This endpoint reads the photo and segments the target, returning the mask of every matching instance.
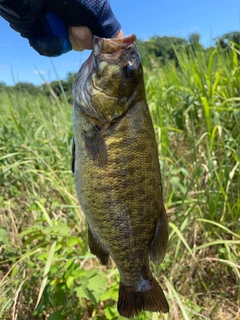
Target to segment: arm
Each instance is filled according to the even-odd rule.
[[[104,37],[108,38],[116,36],[122,36],[121,27],[114,15],[109,4],[108,0],[15,0],[0,0],[0,15],[9,22],[11,27],[20,33],[22,37],[28,38],[30,45],[42,55],[51,56],[56,56],[66,52],[72,49],[79,50],[86,48],[91,49],[91,43],[92,33],[100,37]],[[76,27],[81,25],[82,28]]]

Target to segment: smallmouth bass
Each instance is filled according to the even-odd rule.
[[[156,139],[150,114],[146,100],[141,59],[135,43],[136,37],[131,35],[120,39],[102,39],[94,36],[93,45],[93,51],[78,73],[73,86],[74,101],[73,122],[73,161],[72,165],[79,202],[88,224],[88,237],[90,251],[97,256],[103,265],[107,265],[110,255],[114,261],[120,273],[118,308],[120,315],[129,318],[138,314],[141,310],[167,312],[169,308],[166,298],[160,286],[150,270],[149,256],[154,263],[161,263],[165,255],[168,239],[168,223],[163,201],[161,177]]]

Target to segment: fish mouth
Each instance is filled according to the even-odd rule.
[[[118,95],[115,95],[112,93],[107,92],[98,87],[93,80],[94,74],[98,72],[98,67],[101,61],[106,62],[110,64],[114,64],[118,65],[127,59],[127,55],[122,56],[126,50],[130,52],[128,49],[133,49],[132,55],[137,53],[136,44],[135,46],[136,36],[133,34],[125,37],[119,38],[101,38],[93,35],[93,50],[90,55],[88,59],[84,62],[80,69],[76,78],[73,85],[73,94],[77,103],[90,115],[94,117],[96,116],[104,122],[107,120],[101,116],[100,112],[94,108],[92,102],[92,98],[101,92],[105,97],[113,100],[117,103],[121,103],[124,101],[119,99]],[[128,100],[129,105],[135,97],[135,93],[133,93]],[[89,86],[94,90],[89,90]],[[125,107],[127,104],[125,101]]]
[[[85,70],[85,76],[86,76],[93,70],[94,62],[94,57],[98,57],[102,58],[107,61],[108,60],[114,61],[119,59],[123,51],[129,48],[134,44],[136,40],[136,34],[132,34],[125,37],[119,38],[101,38],[97,36],[93,36],[93,50],[89,57],[85,62],[83,65]]]
[[[132,34],[125,37],[119,38],[102,38],[95,36],[93,36],[93,52],[95,56],[112,54],[120,52],[127,49],[133,45],[135,43],[136,39],[136,35]]]

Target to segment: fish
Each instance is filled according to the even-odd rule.
[[[91,253],[95,255],[103,265],[107,265],[111,256],[119,272],[120,278],[118,300],[118,311],[120,315],[126,318],[134,317],[143,310],[155,312],[169,313],[169,306],[163,291],[153,274],[150,267],[150,259],[155,263],[161,263],[165,255],[168,241],[168,220],[164,204],[158,151],[154,129],[146,98],[141,58],[136,43],[136,35],[130,35],[123,38],[109,39],[94,37],[93,42],[93,49],[88,59],[84,62],[77,75],[73,85],[74,106],[73,111],[73,150],[72,165],[77,195],[81,208],[86,218],[88,230],[88,240]]]

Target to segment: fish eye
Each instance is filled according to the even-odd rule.
[[[130,62],[124,66],[123,71],[125,76],[128,77],[132,77],[134,73],[134,68],[133,66]]]

